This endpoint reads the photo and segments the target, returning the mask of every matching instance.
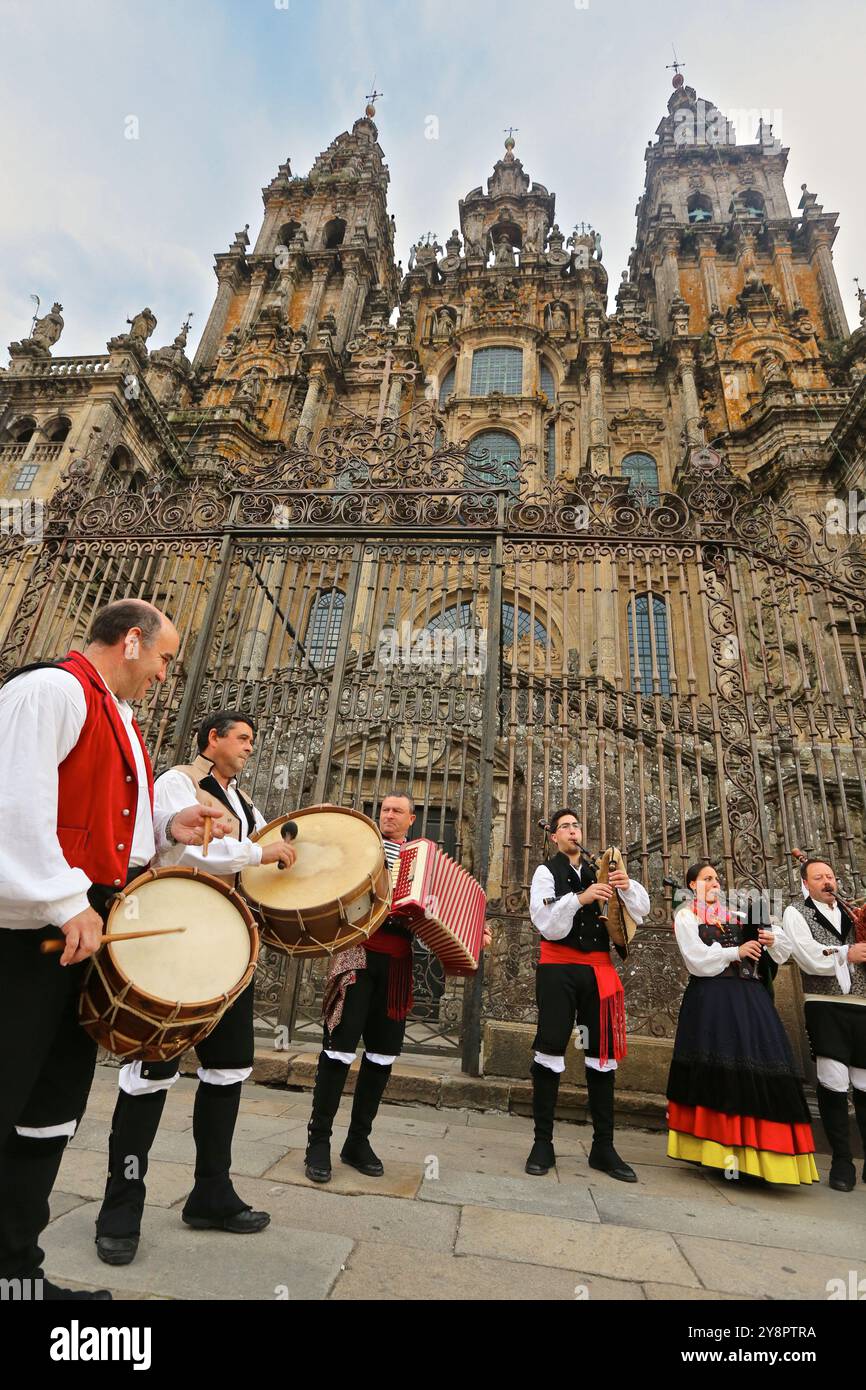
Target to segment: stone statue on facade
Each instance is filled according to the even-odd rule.
[[[514,251],[510,241],[507,235],[503,234],[495,245],[495,254],[494,265],[497,267],[514,267],[515,263]]]
[[[548,311],[549,317],[549,330],[554,333],[559,332],[567,332],[568,328],[568,320],[566,312],[562,304],[557,302],[550,306]]]
[[[131,325],[129,332],[127,336],[143,345],[152,334],[157,324],[157,319],[148,306],[141,311],[131,319],[127,319],[127,323]]]
[[[30,341],[43,347],[47,350],[59,340],[64,327],[64,320],[62,316],[62,305],[55,301],[50,312],[42,317],[35,320],[30,337]]]

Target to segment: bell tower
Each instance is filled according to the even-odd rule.
[[[344,390],[345,350],[371,299],[383,299],[389,311],[397,301],[398,283],[394,259],[394,224],[386,209],[389,172],[380,147],[372,98],[350,132],[342,132],[317,158],[307,175],[294,175],[288,158],[262,193],[264,208],[263,222],[251,248],[248,226],[237,234],[229,250],[214,257],[218,291],[194,360],[208,440],[214,451],[227,458],[248,456],[263,446],[308,442],[327,403]]]

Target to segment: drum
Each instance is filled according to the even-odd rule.
[[[93,958],[80,996],[79,1015],[82,1026],[100,1045],[119,1057],[147,1061],[170,1060],[206,1037],[253,977],[259,948],[258,932],[251,911],[228,883],[192,868],[171,867],[145,872],[118,894],[107,919],[107,933],[184,926],[184,933],[106,944]]]
[[[330,955],[364,941],[382,924],[390,908],[391,884],[381,835],[375,823],[358,811],[336,807],[320,806],[307,808],[272,821],[251,838],[265,845],[281,839],[281,828],[288,819],[297,823],[297,836],[291,843],[298,857],[291,869],[280,870],[276,864],[248,867],[240,873],[240,890],[260,915],[262,942],[298,958]]]

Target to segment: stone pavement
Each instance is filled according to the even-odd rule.
[[[585,1125],[557,1125],[558,1170],[540,1179],[523,1174],[531,1133],[529,1120],[514,1115],[408,1104],[384,1104],[372,1138],[387,1168],[383,1179],[366,1179],[338,1161],[352,1100],[344,1100],[334,1133],[334,1180],[324,1189],[306,1182],[302,1164],[310,1095],[256,1084],[246,1085],[233,1151],[236,1186],[247,1202],[271,1212],[271,1225],[261,1234],[246,1237],[187,1230],[179,1216],[193,1173],[192,1109],[196,1082],[184,1076],[171,1088],[151,1161],[143,1239],[135,1263],[121,1270],[103,1266],[95,1254],[94,1222],[104,1181],[109,1123],[115,1100],[116,1069],[99,1066],[86,1118],[65,1156],[44,1241],[47,1273],[58,1282],[85,1287],[108,1287],[122,1299],[621,1299],[640,1300],[827,1299],[827,1280],[866,1276],[866,1183],[844,1195],[825,1186],[777,1191],[704,1173],[666,1159],[664,1134],[623,1129],[617,1145],[639,1174],[639,1185],[620,1184],[587,1168],[590,1133]],[[817,1163],[825,1179],[829,1160],[822,1154]]]

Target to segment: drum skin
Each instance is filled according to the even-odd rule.
[[[297,823],[298,837],[291,842],[298,858],[291,869],[281,870],[275,864],[245,868],[239,876],[240,891],[259,915],[262,942],[270,947],[300,958],[330,955],[367,940],[388,916],[391,898],[391,881],[378,826],[363,813],[340,807],[314,806],[275,819],[251,837],[262,845],[279,841],[281,828],[289,819]]]
[[[107,944],[92,959],[80,996],[79,1019],[85,1030],[102,1048],[126,1060],[169,1061],[205,1038],[251,980],[258,956],[259,937],[253,914],[227,882],[191,868],[173,867],[144,872],[117,895],[108,917],[106,932],[165,927],[189,919],[186,934]],[[161,993],[152,992],[136,981],[136,970],[147,983],[160,982]],[[221,992],[199,999],[191,997],[203,988]],[[209,948],[207,955],[200,949],[203,943]],[[181,999],[165,997],[175,992]],[[178,984],[171,990],[172,976]]]

